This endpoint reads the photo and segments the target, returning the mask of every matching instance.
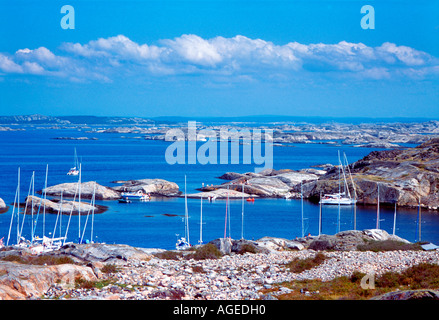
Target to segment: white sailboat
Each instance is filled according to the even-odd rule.
[[[189,237],[189,231],[188,214],[187,199],[186,180],[186,175],[185,177],[185,220],[184,218],[185,226],[185,236],[177,240],[176,247],[177,250],[185,250],[191,247]]]
[[[200,200],[200,240],[199,238],[198,243],[201,245],[203,243],[202,236],[202,231],[203,219],[202,221],[203,214],[202,210],[203,206],[202,203],[203,205],[203,198],[201,195]]]
[[[67,175],[71,175],[75,176],[79,175],[79,169],[78,171],[79,164],[76,149],[75,147],[74,152],[74,166],[68,171]]]
[[[326,205],[353,205],[357,203],[356,196],[352,197],[350,193],[346,178],[346,175],[344,170],[344,166],[340,159],[340,153],[338,153],[339,163],[339,192],[332,194],[326,194],[320,199],[320,203]],[[344,183],[344,192],[341,192],[341,174],[343,175]],[[354,192],[356,195],[355,187],[349,170],[350,175],[352,184],[354,188]]]

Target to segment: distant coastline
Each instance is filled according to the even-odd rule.
[[[196,121],[208,123],[223,122],[252,122],[261,123],[284,122],[293,122],[297,123],[306,122],[317,124],[336,122],[341,123],[359,124],[360,123],[419,123],[433,121],[439,121],[439,118],[415,117],[417,118],[401,117],[334,117],[312,116],[271,115],[255,115],[233,116],[228,117],[222,116],[167,116],[147,117],[125,116],[104,116],[82,115],[56,116],[51,116],[36,114],[31,115],[6,115],[0,116],[0,125],[25,124],[63,124],[80,125],[78,124],[99,125],[143,125],[158,123],[175,123],[191,121]]]

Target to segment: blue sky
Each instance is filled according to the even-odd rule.
[[[0,1],[0,115],[39,113],[49,115],[108,115],[154,117],[159,116],[237,116],[270,114],[300,116],[355,117],[416,117],[439,118],[439,1],[362,1],[350,0],[328,1],[107,1],[16,1]],[[61,7],[68,4],[75,8],[75,30],[61,29]],[[375,29],[363,30],[359,24],[363,16],[359,10],[367,4],[375,8]]]

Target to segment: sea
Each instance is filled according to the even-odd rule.
[[[75,147],[82,166],[82,182],[93,181],[106,186],[117,186],[113,181],[152,178],[159,178],[177,183],[184,193],[186,176],[187,193],[194,193],[203,185],[218,184],[226,181],[217,178],[227,172],[254,172],[257,164],[243,164],[241,151],[238,163],[220,164],[168,164],[164,156],[170,142],[143,139],[138,133],[99,133],[78,129],[22,126],[23,131],[0,131],[0,196],[9,206],[9,210],[0,215],[0,236],[6,244],[11,224],[13,204],[17,186],[18,168],[21,173],[20,202],[24,202],[29,190],[32,173],[35,173],[35,191],[42,190],[45,184],[46,166],[48,170],[47,186],[70,182],[77,182],[79,177],[65,175],[74,163],[74,153]],[[149,202],[120,203],[116,200],[95,202],[109,208],[104,213],[87,216],[72,216],[69,224],[69,215],[63,215],[55,226],[56,214],[34,215],[35,234],[39,236],[67,236],[67,241],[77,242],[83,232],[85,240],[113,244],[125,244],[136,247],[174,249],[177,239],[184,235],[185,201],[183,197],[153,198]],[[281,199],[257,199],[253,202],[230,200],[227,213],[229,221],[225,224],[226,200],[204,201],[197,199],[188,199],[189,239],[192,245],[223,237],[225,232],[234,239],[243,238],[253,240],[266,236],[293,239],[303,234],[319,235],[319,205],[305,200]],[[273,168],[297,170],[327,163],[338,164],[338,151],[345,152],[350,163],[358,160],[377,149],[353,147],[348,145],[319,143],[299,144],[273,147]],[[413,242],[419,240],[418,229],[418,209],[397,208],[396,227],[393,231],[394,207],[380,206],[380,228]],[[335,234],[338,230],[354,230],[354,207],[341,207],[340,217],[337,206],[323,206],[321,228],[323,234]],[[421,218],[421,240],[439,244],[439,212],[422,210]],[[359,205],[356,209],[356,230],[375,228],[377,207]],[[23,237],[30,239],[32,224],[31,217],[27,214],[23,226]],[[9,245],[16,242],[16,221],[12,221]],[[61,140],[57,137],[79,137],[98,138],[87,140]]]

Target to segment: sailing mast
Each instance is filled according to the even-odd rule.
[[[202,199],[202,195],[201,194],[200,201],[200,238],[198,242],[200,243],[198,244],[202,244],[203,243],[202,238],[202,223],[203,225],[202,218],[202,203],[203,203]]]
[[[226,211],[225,218],[224,235],[224,240],[226,237],[227,233],[227,229],[228,213],[228,198],[229,200],[228,192],[228,188],[227,186],[227,190],[226,205]]]
[[[15,196],[14,200],[13,211],[11,217],[10,226],[7,239],[6,246],[8,246],[12,228],[14,216],[15,216],[15,212],[17,203],[18,203],[17,214],[17,240],[18,238],[18,231],[19,219],[18,221],[19,215],[19,197],[18,199],[20,184],[20,168],[18,168],[18,181]]]
[[[380,194],[379,183],[377,183],[377,212],[376,225],[376,229],[379,229],[380,227]]]
[[[45,233],[45,225],[46,207],[47,191],[47,187],[48,169],[48,164],[46,164],[46,168],[45,183],[44,196],[43,213],[43,233],[42,235],[44,239]]]
[[[190,243],[189,236],[189,231],[188,218],[188,214],[187,197],[186,179],[186,174],[185,177],[185,237],[188,244]]]
[[[395,201],[395,207],[394,214],[393,229],[393,235],[395,235],[396,226],[396,222],[397,206],[397,201]]]
[[[21,237],[23,230],[25,218],[29,201],[29,196],[31,192],[32,183],[34,176],[34,172],[31,177],[31,178],[28,191],[28,195],[26,198],[25,206],[23,216],[23,218],[21,222],[21,227],[19,233],[18,237],[17,235],[18,240],[17,244],[18,244],[21,238]]]
[[[83,241],[83,238],[85,233],[90,211],[92,211],[92,219],[93,221],[94,211],[95,202],[95,198],[96,182],[94,185],[93,195],[92,198],[90,202],[91,207],[88,212],[87,215],[82,234],[80,239],[80,243],[84,242]],[[93,222],[92,220],[91,233],[91,238],[93,234]],[[92,242],[92,237],[91,240]]]
[[[244,234],[243,236],[244,228],[244,183],[242,183],[242,215],[241,232],[241,239],[244,239]]]
[[[340,165],[341,167],[340,158],[340,152],[338,149],[338,154],[339,164],[338,168],[339,180],[339,186],[338,203],[338,208],[337,225],[337,233],[341,232],[340,231],[340,227],[341,203],[341,185],[340,178],[341,180],[340,171]]]
[[[79,190],[78,203],[78,241],[81,237],[81,178],[82,172],[81,168],[82,164],[80,164],[79,167],[79,173],[78,186]]]
[[[421,206],[420,208],[421,200],[419,196],[418,209],[417,223],[416,234],[416,238],[419,243],[421,240]]]
[[[319,214],[319,237],[322,233],[322,203],[320,200]],[[320,199],[322,198],[322,193],[320,193]]]
[[[304,216],[303,199],[303,181],[301,181],[301,233],[302,239],[304,236]]]

